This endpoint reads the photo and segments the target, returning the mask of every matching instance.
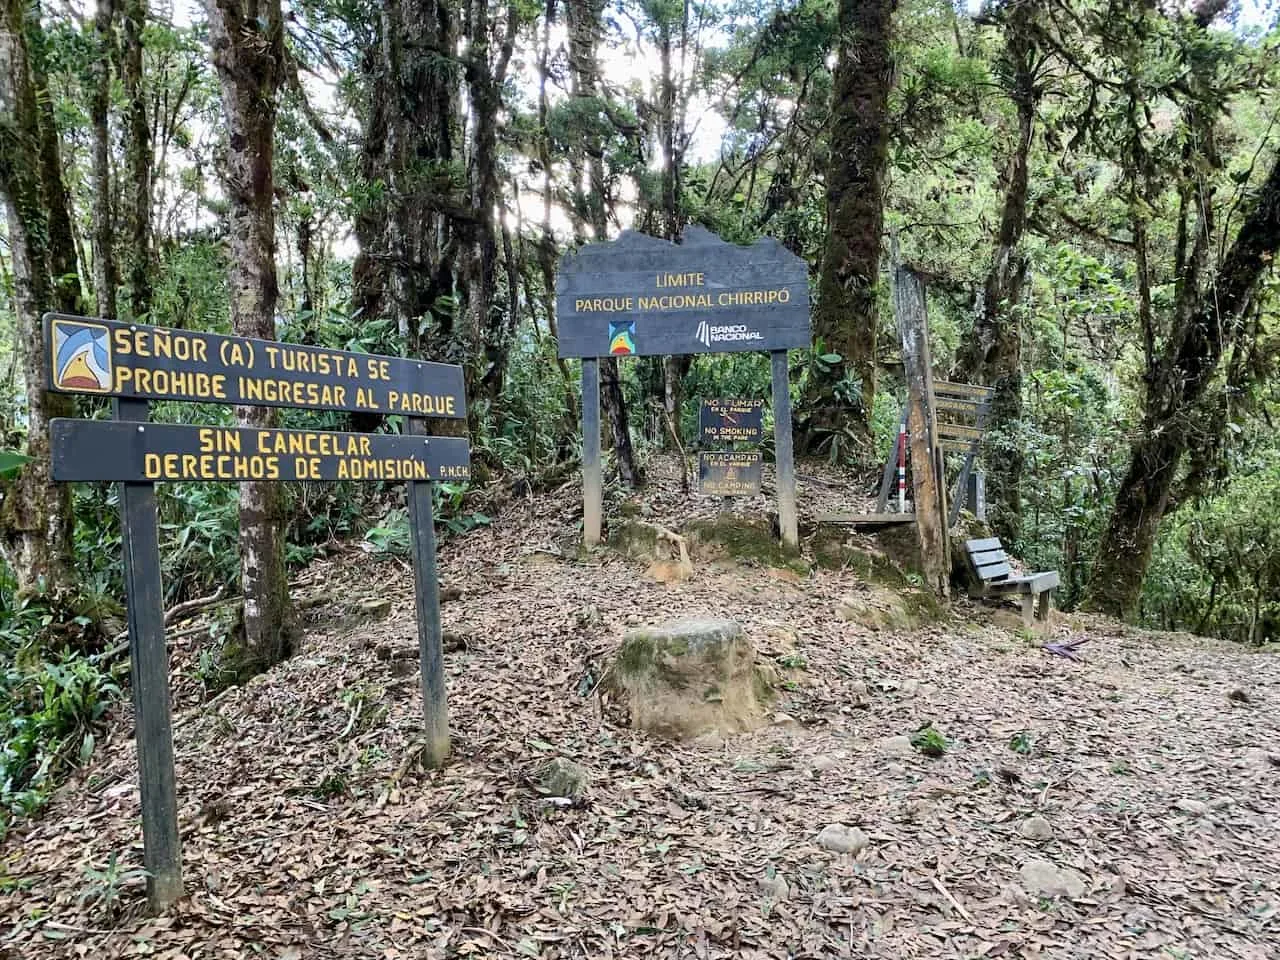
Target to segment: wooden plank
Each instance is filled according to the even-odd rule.
[[[589,357],[582,360],[583,469],[584,525],[584,543],[588,548],[597,544],[601,541],[602,517],[602,471],[601,462],[599,364],[598,359]]]
[[[869,514],[829,513],[819,515],[818,519],[820,523],[855,525],[882,525],[913,522],[915,518],[914,513],[873,513]]]
[[[955,453],[965,453],[976,452],[977,440],[964,441],[942,438],[939,441],[939,446],[943,451]]]
[[[120,486],[121,532],[130,653],[131,682],[139,769],[139,781],[148,900],[152,911],[161,912],[182,896],[181,853],[178,824],[170,694],[154,486],[151,482],[127,482]],[[149,402],[120,398],[113,403],[114,419],[140,424],[149,419]]]
[[[944,439],[956,439],[972,441],[980,440],[984,432],[980,426],[954,423],[939,423],[937,427],[938,435]]]
[[[946,381],[935,381],[935,393],[953,396],[986,399],[990,398],[994,392],[994,388],[989,386],[959,383]]]
[[[757,450],[747,451],[701,451],[698,455],[698,491],[702,494],[727,498],[736,497],[753,497],[761,492],[762,454]]]
[[[702,401],[699,420],[700,428],[700,441],[705,444],[746,442],[751,443],[760,441],[763,437],[763,416],[764,400],[759,398],[739,399],[709,398]]]
[[[50,313],[44,316],[48,382],[51,390],[147,400],[172,400],[229,405],[239,404],[373,412],[395,415],[466,419],[463,368],[455,365],[131,323]]]
[[[988,406],[986,401],[973,398],[953,398],[942,395],[936,397],[937,410],[964,414],[975,415],[986,410]]]
[[[775,462],[780,531],[783,544],[792,549],[798,548],[798,521],[796,499],[796,483],[793,456],[792,418],[790,406],[789,375],[786,349],[771,351],[771,363],[775,444]]]
[[[980,580],[987,581],[994,580],[1000,578],[1007,577],[1012,573],[1012,569],[1008,563],[999,563],[977,568]]]
[[[978,552],[974,552],[970,555],[975,565],[980,567],[986,565],[995,563],[1006,562],[1008,558],[1005,550],[993,550]]]
[[[408,484],[407,497],[411,536],[420,660],[421,691],[424,711],[424,748],[421,761],[428,767],[440,767],[450,752],[447,695],[444,676],[442,636],[431,482],[413,481]],[[414,436],[426,437],[426,425],[421,419],[411,418],[406,423],[407,432]]]
[[[922,567],[926,581],[939,596],[945,598],[949,595],[950,561],[945,520],[945,488],[940,489],[941,452],[934,446],[931,376],[924,286],[918,275],[900,263],[892,269],[894,311],[903,351],[904,372],[908,388],[909,425],[909,443],[916,523],[920,544]]]
[[[1004,549],[998,538],[968,539],[965,544],[966,550],[970,553]]]
[[[183,424],[137,424],[93,420],[56,418],[50,424],[53,476],[58,482],[252,481],[465,481],[470,477],[468,440],[461,437],[422,437],[388,434],[358,434],[342,432]]]

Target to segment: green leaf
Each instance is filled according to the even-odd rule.
[[[31,462],[32,458],[12,450],[0,450],[0,477],[9,477],[17,474],[24,464]]]
[[[843,358],[840,354],[832,353],[827,353],[820,355],[819,360],[825,363],[832,364],[841,362]]]

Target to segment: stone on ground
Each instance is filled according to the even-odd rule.
[[[781,874],[774,875],[762,877],[759,882],[761,893],[767,898],[776,902],[784,901],[790,899],[790,886]]]
[[[1049,897],[1063,896],[1074,899],[1083,896],[1087,888],[1084,878],[1075,871],[1065,868],[1061,868],[1046,860],[1032,859],[1024,863],[1019,872],[1021,881],[1028,892],[1034,895]]]
[[[875,589],[863,593],[842,597],[836,607],[837,616],[843,620],[856,623],[871,629],[892,631],[911,629],[915,621],[900,598],[889,590]]]
[[[857,853],[868,846],[869,839],[865,833],[856,827],[851,827],[841,824],[830,824],[822,829],[818,836],[818,842],[823,848],[836,853]]]
[[[1025,820],[1019,827],[1019,833],[1025,838],[1036,842],[1047,841],[1053,837],[1053,829],[1048,820],[1041,816],[1033,815]]]
[[[1204,816],[1209,810],[1209,806],[1206,802],[1191,798],[1182,798],[1177,801],[1175,805],[1178,810],[1194,816]]]
[[[894,757],[908,757],[914,755],[914,750],[912,746],[910,737],[902,735],[886,738],[880,742],[880,752],[887,756]]]
[[[572,761],[557,757],[550,761],[541,769],[538,780],[539,788],[548,795],[557,797],[580,798],[585,791],[590,779],[590,775],[586,768]]]
[[[634,727],[666,737],[684,739],[711,732],[727,733],[740,732],[757,726],[764,715],[763,701],[771,699],[772,689],[754,663],[755,649],[739,624],[727,619],[678,620],[627,631],[611,672],[613,686],[624,694]]]

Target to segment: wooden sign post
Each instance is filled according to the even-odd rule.
[[[182,883],[171,714],[154,488],[156,481],[407,481],[412,538],[426,738],[425,763],[440,764],[450,751],[430,483],[469,478],[469,448],[466,439],[425,436],[424,417],[465,418],[463,371],[456,366],[50,313],[44,318],[48,381],[54,391],[114,397],[114,421],[56,419],[51,422],[52,474],[57,482],[119,482],[123,552],[148,898],[154,910],[162,910],[181,896]],[[150,423],[149,400],[172,400],[375,412],[406,417],[401,435]]]
[[[745,248],[726,242],[700,227],[689,227],[680,245],[626,230],[613,242],[588,244],[564,257],[557,279],[558,356],[582,359],[584,449],[583,454],[584,542],[590,547],[601,540],[602,482],[599,448],[598,358],[759,351],[771,353],[779,517],[782,540],[790,546],[798,544],[789,387],[786,350],[810,346],[808,271],[806,262],[769,238]]]
[[[917,274],[907,267],[895,263],[893,270],[893,305],[902,348],[908,395],[907,433],[912,467],[914,514],[920,545],[922,566],[926,580],[942,599],[949,596],[950,560],[941,450],[938,445],[934,420],[935,410],[924,286]]]

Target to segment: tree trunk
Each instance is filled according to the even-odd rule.
[[[283,25],[279,0],[209,0],[208,11],[213,60],[221,83],[223,112],[228,140],[225,175],[228,204],[229,290],[233,330],[240,336],[274,339],[278,291],[275,258],[275,219],[273,189],[274,135],[278,92],[284,69]],[[281,484],[248,481],[240,486],[240,546],[244,600],[245,657],[238,666],[242,673],[262,671],[286,658],[292,651],[292,627],[285,558],[285,524]],[[263,428],[278,427],[279,418],[272,408],[237,407],[238,420],[244,425]]]
[[[514,47],[518,13],[514,5],[507,5],[504,30],[493,52],[495,26],[489,17],[488,0],[470,0],[468,23],[468,45],[465,71],[473,121],[468,183],[470,215],[462,267],[468,274],[468,311],[480,371],[474,382],[475,393],[493,402],[501,394],[514,327],[509,318],[514,317],[514,309],[505,316],[494,305],[497,283],[498,245],[493,211],[502,200],[498,180],[497,136],[502,103],[501,92]]]
[[[60,136],[53,113],[53,98],[49,95],[44,59],[46,44],[42,42],[28,50],[30,75],[37,99],[39,148],[38,156],[40,187],[47,228],[47,250],[52,296],[48,304],[60,312],[82,314],[89,312],[81,284],[75,236],[67,192],[62,177],[62,164],[60,152]],[[26,8],[28,31],[40,31],[38,6],[32,5]]]
[[[72,513],[69,485],[52,483],[49,441],[49,420],[73,413],[71,398],[47,391],[41,314],[47,305],[55,304],[50,274],[49,221],[41,181],[44,113],[40,110],[27,37],[38,25],[27,22],[28,6],[23,0],[0,0],[0,196],[4,203],[13,268],[16,320],[15,346],[21,362],[27,395],[26,454],[33,459],[3,489],[3,502],[0,506],[0,546],[23,594],[43,588],[56,597],[70,585]]]
[[[1022,412],[1022,378],[1020,366],[1021,318],[1018,308],[1028,265],[1020,245],[1026,228],[1029,160],[1039,99],[1035,73],[1038,51],[1033,34],[1033,0],[1021,0],[1007,6],[1004,64],[1012,85],[1009,94],[1017,109],[1017,140],[1004,172],[1005,194],[997,242],[970,338],[962,345],[957,359],[961,375],[973,382],[993,385],[995,389],[989,428],[1009,439],[1001,443],[988,443],[985,452],[990,523],[997,534],[1010,546],[1019,539],[1021,528],[1021,480],[1024,458],[1018,427]]]
[[[114,21],[115,17],[114,0],[98,0],[94,21],[94,37],[97,48],[93,68],[93,85],[90,108],[92,133],[91,174],[93,188],[92,227],[94,291],[98,316],[113,319],[117,317],[116,302],[117,274],[114,249],[114,224],[110,169],[110,133],[109,114]]]
[[[153,149],[143,86],[143,30],[148,15],[147,0],[119,0],[123,35],[121,77],[127,102],[125,141],[126,192],[124,201],[125,239],[124,272],[130,315],[134,320],[147,320],[151,310]]]
[[[827,231],[814,318],[814,336],[824,352],[840,356],[837,362],[812,363],[798,426],[800,449],[813,453],[832,438],[850,429],[860,441],[869,438],[871,413],[876,387],[877,299],[888,141],[888,99],[895,79],[891,45],[893,16],[898,0],[840,0],[838,15],[840,48],[833,81],[830,157],[827,179]],[[848,378],[860,380],[860,397],[848,395],[840,384]]]
[[[600,103],[598,49],[602,32],[603,0],[567,0],[566,5],[569,63],[572,81],[571,94],[597,113],[582,144],[579,164],[585,159],[589,180],[589,189],[585,197],[586,212],[596,241],[608,241],[608,199],[603,160],[603,145],[595,131],[604,105]],[[618,361],[614,356],[601,359],[601,399],[609,425],[620,478],[632,490],[644,481],[636,462]]]
[[[386,297],[410,353],[461,364],[469,360],[471,340],[456,321],[467,319],[469,274],[455,262],[465,256],[466,230],[457,228],[471,217],[458,164],[462,161],[457,57],[458,29],[454,7],[445,0],[394,0],[382,7],[380,76],[386,84],[387,125],[383,171],[389,190],[386,254],[388,266]]]
[[[1142,585],[1179,464],[1187,448],[1192,410],[1213,378],[1225,347],[1241,334],[1257,283],[1280,247],[1280,164],[1276,162],[1258,193],[1255,204],[1222,262],[1212,283],[1202,291],[1190,316],[1172,332],[1149,389],[1143,422],[1134,445],[1130,466],[1121,485],[1092,572],[1087,601],[1088,607],[1120,617],[1131,616],[1138,606]]]

